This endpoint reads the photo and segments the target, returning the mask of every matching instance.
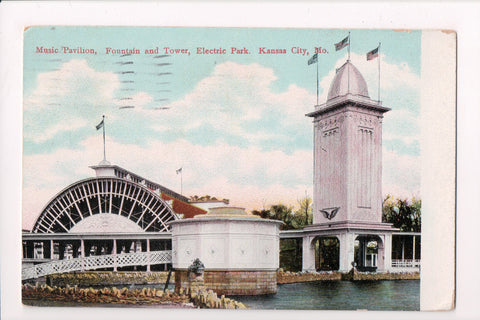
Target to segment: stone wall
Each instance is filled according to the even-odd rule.
[[[46,282],[52,286],[58,286],[63,287],[68,285],[71,286],[78,286],[82,287],[91,286],[109,286],[116,285],[139,284],[162,284],[166,283],[168,272],[131,272],[90,271],[86,272],[80,272],[48,275],[46,281]],[[173,271],[169,282],[173,283],[174,277]]]
[[[342,280],[361,281],[384,280],[419,280],[420,276],[419,272],[404,272],[392,273],[388,272],[384,273],[376,273],[360,272],[351,270],[351,271],[342,275]]]
[[[419,272],[378,273],[374,273],[351,271],[347,273],[343,273],[334,271],[326,272],[284,272],[281,268],[277,273],[277,283],[282,284],[303,282],[316,281],[337,281],[341,280],[346,281],[364,281],[387,280],[419,280],[420,276]]]
[[[295,272],[297,273],[287,271],[287,273],[281,270],[277,272],[277,282],[280,284],[295,283],[299,282],[322,281],[328,281],[337,280],[335,281],[341,280],[342,274],[338,272]]]
[[[277,293],[277,275],[275,271],[205,271],[203,277],[206,289],[212,290],[219,295],[255,295]],[[175,275],[175,288],[187,288],[189,283],[187,270],[176,270]]]

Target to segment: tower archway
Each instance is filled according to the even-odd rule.
[[[338,237],[334,236],[318,236],[313,239],[312,244],[315,249],[315,269],[318,271],[335,271],[339,270],[340,264],[340,241]]]
[[[355,240],[355,253],[354,255],[356,268],[360,271],[369,271],[384,270],[384,256],[385,252],[384,243],[379,235],[358,235]]]

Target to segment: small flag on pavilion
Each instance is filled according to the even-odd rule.
[[[366,58],[367,56],[367,61],[372,60],[378,57],[378,55],[379,47],[376,48],[367,53]]]
[[[180,168],[176,170],[176,174],[178,174],[182,172],[182,168]]]
[[[349,45],[349,36],[348,36],[342,40],[342,41],[335,44],[335,48],[337,52],[338,51],[342,49],[348,45]]]
[[[97,125],[96,126],[96,130],[97,130],[101,129],[104,125],[104,120],[103,120]]]
[[[317,62],[318,60],[318,53],[315,53],[308,61],[308,65],[310,65]]]

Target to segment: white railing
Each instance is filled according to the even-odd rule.
[[[407,259],[401,260],[403,259],[393,259],[392,262],[392,267],[401,268],[419,268],[420,266],[420,259]]]
[[[100,268],[106,268],[132,266],[145,265],[166,264],[172,262],[172,255],[171,251],[153,251],[149,252],[143,252],[94,256],[76,258],[65,260],[58,260],[40,264],[22,269],[22,280],[36,278],[51,274],[60,273],[65,273],[75,271],[81,271],[92,270]]]

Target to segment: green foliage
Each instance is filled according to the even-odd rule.
[[[421,232],[421,200],[413,198],[410,202],[408,199],[402,199],[398,198],[394,199],[391,195],[387,195],[383,201],[382,220],[383,222],[392,223],[394,227],[398,228],[402,231],[406,231]]]
[[[278,204],[276,205],[272,205],[268,211],[264,209],[260,211],[256,210],[252,210],[252,214],[257,215],[263,218],[268,219],[279,220],[285,223],[279,227],[283,230],[292,229],[292,225],[291,224],[294,217],[292,211],[293,213],[293,208],[282,204]]]
[[[280,220],[284,222],[284,225],[281,226],[281,229],[284,230],[294,229],[292,223],[294,219],[293,208],[294,207],[284,205],[282,204],[278,204],[276,205],[272,205],[270,209],[270,214],[272,219]]]
[[[262,209],[262,210],[258,211],[260,210],[254,210],[253,209],[252,214],[262,217],[260,218],[269,219],[270,217],[270,210],[269,210]]]
[[[295,212],[294,221],[294,226],[293,224],[294,229],[300,229],[304,227],[313,223],[312,204],[312,197],[311,199],[308,195],[304,195],[306,196],[298,201],[299,205],[299,209]]]
[[[208,195],[200,196],[196,195],[192,196],[190,196],[190,201],[199,202],[218,201],[222,201],[226,203],[227,204],[229,203],[229,199],[224,199],[213,197],[207,194]]]
[[[289,239],[280,239],[280,255],[279,260],[280,268],[286,271],[290,271],[294,272],[301,271],[302,267],[302,238],[291,238]]]

